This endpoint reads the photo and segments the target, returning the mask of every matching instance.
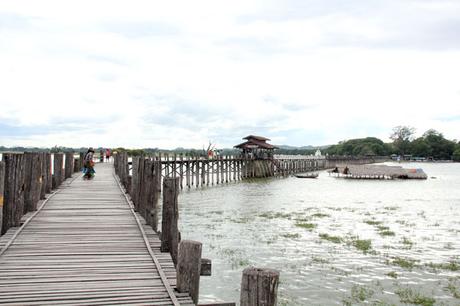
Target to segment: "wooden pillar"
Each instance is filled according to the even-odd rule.
[[[72,175],[74,167],[74,153],[72,152],[69,152],[65,153],[65,179],[70,178]]]
[[[51,162],[51,153],[45,153],[44,156],[45,161],[44,162],[45,171],[46,181],[46,186],[45,191],[46,193],[50,193],[52,189],[52,181]]]
[[[3,216],[2,229],[1,233],[4,234],[11,227],[20,226],[20,221],[24,211],[24,197],[25,169],[24,154],[4,153],[3,155],[3,159],[5,166],[5,171],[4,180],[5,180],[3,196],[4,196],[3,203]]]
[[[210,160],[207,160],[206,163],[206,185],[209,186],[210,184],[210,171],[211,171],[210,167],[211,163],[210,165]]]
[[[4,197],[5,173],[5,163],[2,161],[0,161],[0,235],[2,234],[3,214]]]
[[[205,182],[206,177],[206,173],[207,169],[206,171],[207,162],[206,160],[202,160],[201,163],[201,186],[205,186],[206,184],[206,180]]]
[[[42,166],[40,162],[39,153],[33,153],[28,152],[24,153],[25,165],[24,193],[24,213],[31,211],[35,211],[37,208],[37,204],[40,199],[41,192],[42,186],[41,171]]]
[[[53,179],[53,189],[54,189],[60,186],[63,180],[64,175],[63,170],[63,153],[55,153],[54,156],[54,161],[53,166],[54,164]]]
[[[150,211],[151,225],[151,226],[155,232],[158,230],[158,204],[159,198],[161,191],[161,162],[157,160],[153,160],[153,178],[154,178],[152,191],[153,195],[153,200]]]
[[[217,156],[216,159],[216,184],[219,184],[220,178],[220,161],[221,157],[219,156]]]
[[[196,185],[197,189],[199,187],[200,179],[200,164],[199,159],[200,158],[196,157],[196,162],[195,167],[196,167],[195,171],[196,179]]]
[[[186,158],[186,165],[185,163],[186,169],[186,185],[189,189],[191,185],[190,182],[190,163],[188,155]]]
[[[181,154],[180,157],[179,165],[180,169],[179,167],[180,184],[180,188],[183,189],[184,170],[184,165],[183,154]]]
[[[173,173],[172,177],[176,178],[177,174],[177,155],[175,154],[173,155],[172,168],[172,173]]]
[[[172,258],[175,265],[177,262],[177,258],[178,246],[180,238],[180,235],[178,227],[178,202],[179,182],[179,178],[165,178],[163,182],[163,200],[162,223],[161,246],[161,252],[170,252]]]
[[[142,209],[140,212],[146,221],[147,224],[152,224],[151,216],[151,212],[153,207],[153,193],[154,183],[153,164],[150,159],[144,159],[143,187],[141,190],[142,205]]]
[[[133,202],[136,209],[137,211],[139,196],[139,192],[141,183],[140,178],[140,173],[139,169],[140,157],[132,157],[132,179],[131,194],[131,198]]]
[[[176,269],[177,273],[177,290],[182,293],[187,292],[189,293],[194,303],[194,304],[198,304],[201,263],[202,248],[202,244],[200,242],[188,240],[180,241],[178,253],[178,260]]]
[[[249,267],[243,270],[241,287],[240,302],[240,306],[254,306],[258,305],[269,306],[273,306],[277,304],[277,294],[279,279],[279,272],[272,269],[262,269],[253,267]]]
[[[212,160],[210,160],[210,171],[211,181],[211,185],[214,185],[215,181],[214,172],[214,167],[215,163],[214,156]]]

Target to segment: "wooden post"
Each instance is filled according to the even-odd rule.
[[[0,161],[0,235],[2,234],[3,214],[4,194],[4,190],[5,180],[4,182],[5,174],[5,163],[2,161]]]
[[[63,153],[55,153],[54,156],[54,161],[53,166],[54,164],[53,183],[53,189],[54,189],[60,186],[63,180]]]
[[[180,188],[183,189],[183,182],[184,172],[183,165],[184,167],[183,160],[183,155],[181,152],[180,158],[179,169],[180,169],[179,173],[180,177]]]
[[[147,224],[152,224],[151,215],[153,204],[153,189],[154,185],[153,164],[150,159],[144,159],[143,181],[142,183],[143,187],[141,191],[142,203],[142,211],[139,212],[145,219]]]
[[[155,232],[157,231],[158,227],[158,202],[161,191],[161,162],[157,160],[153,159],[153,176],[154,178],[152,191],[153,193],[153,201],[150,212],[151,224],[151,226]]]
[[[45,199],[46,195],[47,181],[46,159],[46,153],[42,153],[39,153],[39,158],[41,177],[41,182],[40,199]]]
[[[140,179],[140,173],[139,169],[140,157],[133,157],[132,160],[132,183],[131,198],[133,202],[136,209],[137,210],[139,196],[140,184],[141,184]]]
[[[220,178],[220,156],[217,156],[216,159],[216,183],[217,185],[221,182],[219,182]]]
[[[37,210],[37,204],[40,199],[41,189],[42,185],[41,172],[41,165],[39,155],[39,153],[33,153],[27,152],[24,153],[25,165],[25,171],[24,194],[24,213]]]
[[[277,304],[277,294],[279,279],[279,271],[271,269],[262,269],[253,267],[249,267],[243,270],[241,287],[240,304],[242,306],[253,306],[258,305],[269,306],[273,306]]]
[[[188,156],[186,158],[186,185],[189,189],[191,187],[190,180],[190,160]]]
[[[74,166],[74,153],[72,152],[69,152],[65,153],[65,174],[64,172],[65,177],[64,178],[66,179],[71,177],[73,172]]]
[[[206,162],[206,185],[209,186],[210,182],[210,162],[208,159]]]
[[[52,181],[51,162],[51,153],[45,153],[45,159],[44,163],[45,169],[46,183],[46,187],[45,191],[46,193],[50,193],[52,189]]]
[[[188,240],[185,240],[180,242],[179,246],[177,268],[177,290],[182,293],[189,292],[194,304],[198,304],[200,275],[201,265],[202,245],[200,242]]]
[[[195,175],[196,175],[196,185],[197,189],[199,187],[200,179],[200,164],[199,159],[200,158],[196,157],[196,168],[195,172],[196,171]]]
[[[180,238],[180,234],[178,228],[178,202],[179,182],[179,178],[165,178],[163,182],[163,200],[162,223],[161,246],[161,252],[170,252],[172,258],[175,265],[177,262],[177,258],[178,246]]]
[[[24,156],[23,154],[5,153],[3,156],[3,160],[5,164],[5,174],[4,178],[5,182],[4,187],[3,212],[2,235],[11,227],[20,226],[20,221],[24,211],[24,197],[25,167]]]
[[[206,176],[205,176],[206,174],[206,170],[207,172],[206,168],[207,162],[208,161],[202,160],[201,165],[201,186],[205,186],[206,184],[205,180]]]

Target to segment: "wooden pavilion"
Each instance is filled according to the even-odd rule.
[[[252,158],[259,159],[272,159],[274,151],[277,147],[266,142],[271,140],[261,136],[250,135],[243,138],[246,141],[233,147],[242,150],[242,155]]]

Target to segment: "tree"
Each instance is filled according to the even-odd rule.
[[[443,134],[433,129],[429,129],[431,130],[426,131],[423,135],[424,140],[429,147],[429,155],[436,159],[450,159],[455,149],[455,142],[448,140],[444,138]]]
[[[389,138],[393,140],[393,144],[397,151],[400,155],[403,155],[409,151],[410,143],[413,138],[414,132],[415,134],[415,130],[413,127],[405,126],[395,126]]]
[[[456,149],[452,156],[452,159],[457,162],[460,162],[460,148],[458,149]]]

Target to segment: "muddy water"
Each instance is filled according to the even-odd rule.
[[[370,181],[337,179],[322,171],[318,180],[294,178],[258,180],[234,183],[216,187],[193,189],[180,193],[180,225],[183,239],[193,239],[203,242],[203,256],[213,260],[213,277],[202,277],[200,301],[238,301],[242,269],[250,265],[274,268],[281,271],[279,305],[396,305],[418,301],[431,305],[460,305],[460,164],[405,164],[404,167],[422,167],[430,178],[425,181]]]

